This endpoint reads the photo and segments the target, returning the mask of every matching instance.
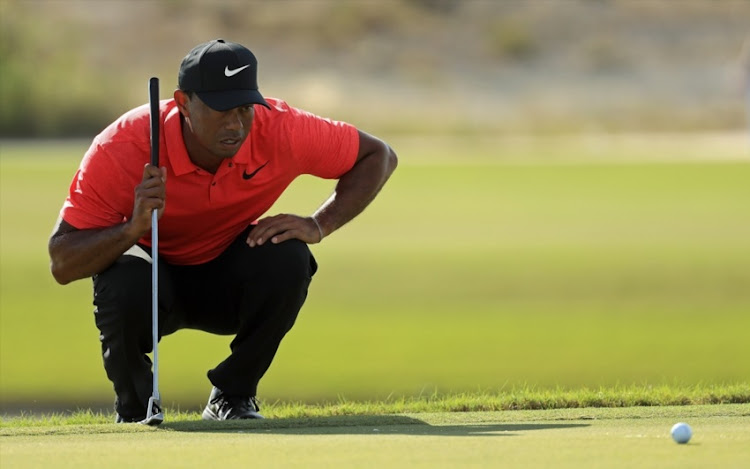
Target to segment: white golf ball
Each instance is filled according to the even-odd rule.
[[[690,426],[686,423],[681,422],[674,425],[671,430],[671,436],[677,443],[681,444],[685,444],[691,439],[692,435],[692,430]]]

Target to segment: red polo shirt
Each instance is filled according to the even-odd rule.
[[[179,111],[173,100],[162,101],[160,107],[161,128],[160,149],[160,165],[167,168],[166,206],[159,224],[159,255],[172,264],[189,265],[204,263],[215,258],[248,226],[264,214],[298,175],[307,174],[335,180],[351,169],[356,160],[359,142],[356,128],[349,124],[322,118],[290,106],[282,100],[266,98],[272,109],[255,105],[255,115],[250,135],[233,158],[224,160],[215,175],[195,166],[188,156],[182,136]],[[78,229],[102,228],[125,222],[132,216],[135,186],[141,183],[144,165],[150,160],[149,107],[145,105],[128,112],[108,127],[94,139],[71,183],[69,194],[61,210],[62,219]],[[150,232],[138,242],[150,246]]]

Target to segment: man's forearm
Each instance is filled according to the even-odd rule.
[[[107,268],[128,249],[135,244],[142,235],[137,232],[127,223],[106,228],[93,230],[58,230],[49,241],[50,267],[52,274],[58,283],[65,284],[100,273]]]
[[[387,144],[383,143],[381,148],[359,160],[349,172],[340,178],[331,197],[317,210],[314,216],[320,226],[325,237],[351,220],[363,211],[377,195],[397,166],[397,158],[395,153]]]

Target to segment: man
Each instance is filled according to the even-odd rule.
[[[278,99],[264,99],[257,87],[257,59],[246,47],[218,39],[197,46],[182,60],[173,99],[160,102],[161,148],[160,168],[149,165],[149,106],[143,106],[126,113],[95,138],[74,177],[49,244],[52,274],[61,285],[86,277],[93,277],[95,319],[100,335],[105,372],[115,387],[117,422],[138,422],[145,418],[152,385],[151,362],[146,354],[153,349],[151,334],[151,212],[156,209],[159,216],[159,338],[186,327],[218,334],[234,334],[230,355],[207,373],[213,388],[202,418],[215,420],[261,418],[256,397],[258,383],[270,365],[284,335],[291,329],[306,297],[309,283],[318,266],[307,245],[318,243],[360,213],[372,201],[396,167],[398,157],[386,143],[346,123],[328,120],[295,108]],[[261,218],[296,176],[303,174],[338,180],[333,194],[310,216],[283,214]]]

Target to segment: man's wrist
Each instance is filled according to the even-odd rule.
[[[315,224],[318,230],[319,236],[319,240],[318,242],[320,243],[324,237],[324,233],[322,228],[318,220],[317,220],[315,216],[311,216],[311,218]]]

